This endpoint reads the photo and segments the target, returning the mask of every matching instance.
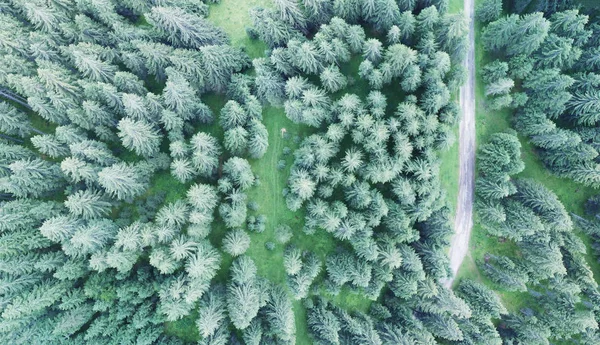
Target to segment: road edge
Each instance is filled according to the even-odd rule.
[[[454,233],[451,239],[449,254],[452,275],[449,279],[445,279],[443,283],[446,287],[450,288],[462,263],[468,252],[471,232],[473,225],[473,210],[475,175],[475,37],[474,14],[474,0],[464,0],[464,12],[469,22],[469,30],[468,37],[469,45],[464,63],[468,73],[467,82],[460,89],[460,106],[462,115],[459,127],[459,191],[454,226]]]

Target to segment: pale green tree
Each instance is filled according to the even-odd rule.
[[[240,229],[236,229],[228,232],[224,237],[222,246],[224,251],[233,256],[238,256],[244,254],[250,246],[250,238],[248,234],[244,231]]]
[[[64,203],[67,208],[72,215],[86,219],[98,218],[106,216],[111,212],[112,205],[104,196],[101,192],[91,189],[87,189],[85,190],[81,190],[67,197],[67,199]]]
[[[129,149],[134,151],[138,154],[147,157],[152,156],[158,152],[161,140],[160,134],[149,124],[142,121],[137,121],[126,117],[121,119],[118,125],[118,134],[124,146]]]
[[[105,190],[108,194],[120,200],[131,201],[136,197],[145,192],[147,188],[147,183],[136,167],[132,165],[124,163],[118,163],[105,168],[98,172],[98,182]]]

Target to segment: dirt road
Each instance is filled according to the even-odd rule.
[[[474,20],[474,0],[464,0],[464,12],[469,20],[469,46],[465,62],[468,72],[468,78],[466,83],[460,90],[460,105],[462,113],[459,129],[459,189],[457,206],[454,225],[455,233],[452,238],[449,254],[453,277],[443,282],[445,286],[451,287],[455,276],[463,261],[469,249],[469,242],[473,221],[474,180],[475,166],[475,81]]]

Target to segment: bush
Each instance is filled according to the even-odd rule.
[[[253,201],[248,202],[247,207],[249,210],[253,211],[257,211],[259,209],[259,205],[256,201],[252,200]]]
[[[275,229],[275,233],[276,241],[282,244],[284,244],[288,243],[291,239],[293,235],[292,229],[287,225],[285,224],[281,224]]]

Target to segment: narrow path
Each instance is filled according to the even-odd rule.
[[[468,72],[468,78],[466,83],[460,90],[460,105],[462,113],[459,129],[459,192],[454,227],[456,233],[452,236],[449,254],[452,277],[444,282],[444,286],[451,287],[455,277],[469,249],[469,242],[473,221],[474,180],[475,162],[475,50],[474,39],[475,35],[474,20],[474,0],[464,0],[464,12],[469,21],[469,46],[465,62]]]

